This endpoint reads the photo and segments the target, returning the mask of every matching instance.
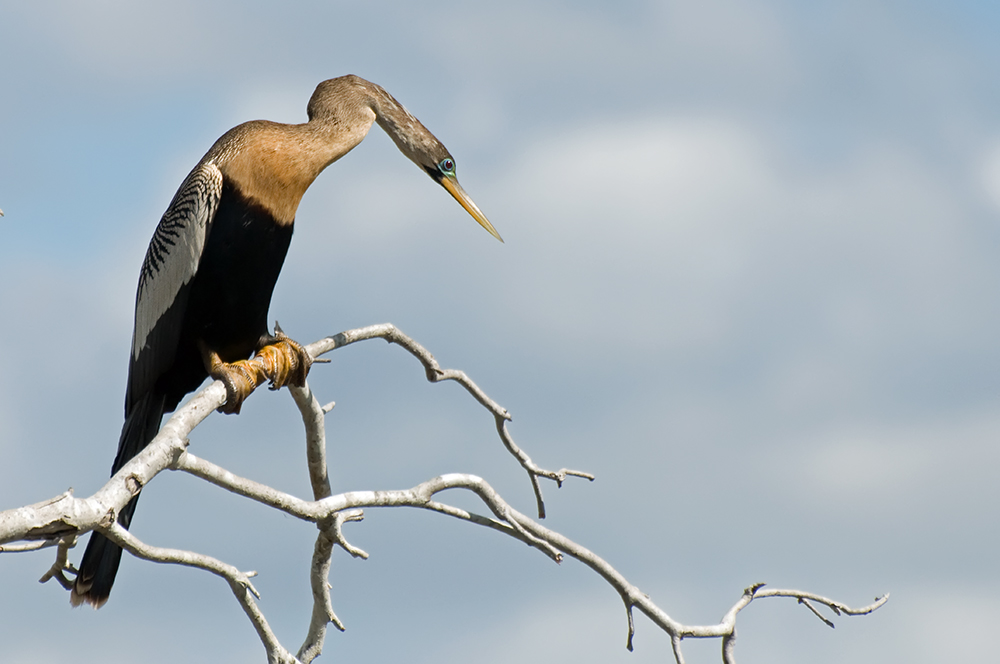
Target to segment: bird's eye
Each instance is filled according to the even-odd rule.
[[[446,175],[454,175],[455,171],[455,165],[454,161],[450,158],[444,158],[438,165],[439,170]]]

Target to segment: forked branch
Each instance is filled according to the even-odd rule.
[[[303,419],[313,499],[308,501],[234,474],[187,451],[187,435],[226,400],[226,390],[218,381],[202,390],[172,416],[149,446],[122,468],[109,482],[90,498],[76,499],[70,492],[35,505],[0,513],[0,552],[27,551],[57,545],[57,561],[41,581],[55,578],[66,586],[65,572],[74,572],[66,557],[78,534],[96,529],[133,554],[151,561],[185,565],[205,570],[225,579],[260,637],[272,664],[309,663],[322,652],[328,624],[345,629],[333,610],[328,579],[333,549],[338,545],[355,557],[367,558],[368,554],[350,544],[343,534],[343,523],[362,520],[364,508],[401,507],[425,509],[492,529],[521,541],[559,563],[565,555],[578,560],[600,574],[623,599],[628,622],[627,647],[631,650],[634,631],[633,609],[638,609],[669,635],[675,660],[683,664],[682,641],[686,638],[721,638],[723,663],[734,663],[737,615],[754,600],[769,597],[793,597],[831,627],[816,605],[825,606],[838,615],[864,615],[885,604],[888,594],[857,610],[837,601],[808,592],[764,588],[762,583],[749,587],[716,625],[685,625],[672,618],[598,555],[513,509],[484,479],[469,474],[451,474],[433,478],[410,489],[332,493],[328,478],[324,416],[331,408],[321,406],[308,387],[290,389]],[[113,517],[146,484],[164,469],[185,471],[224,489],[317,525],[318,531],[310,572],[314,606],[306,638],[295,657],[282,646],[262,613],[250,574],[203,554],[149,546],[121,527]],[[540,469],[514,442],[505,426],[511,416],[460,371],[443,370],[428,351],[391,325],[377,325],[328,337],[307,347],[313,357],[365,339],[381,338],[401,346],[420,360],[430,381],[455,380],[494,416],[502,441],[530,475],[541,517],[545,511],[537,478],[546,477],[560,484],[568,475],[594,479],[590,474],[564,469],[556,472]],[[447,490],[465,490],[476,495],[488,512],[479,515],[441,501],[438,495]]]

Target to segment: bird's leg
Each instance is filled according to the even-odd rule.
[[[224,362],[215,351],[208,349],[206,345],[202,342],[201,351],[206,369],[211,377],[220,381],[226,386],[227,400],[218,410],[227,414],[238,414],[245,399],[268,377],[261,363],[253,360],[241,360],[230,363]]]
[[[303,387],[313,360],[312,356],[299,344],[285,335],[276,321],[275,328],[275,335],[264,339],[265,345],[255,353],[254,361],[260,359],[263,364],[266,377],[270,380],[270,390],[276,390],[286,385]]]

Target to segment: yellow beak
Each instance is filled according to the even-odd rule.
[[[478,223],[492,235],[497,239],[503,243],[503,240],[493,226],[470,197],[468,195],[454,177],[450,177],[446,175],[440,179],[440,182],[447,190]]]

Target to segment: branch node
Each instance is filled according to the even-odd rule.
[[[342,524],[349,521],[355,522],[362,521],[364,517],[363,510],[349,510],[335,513],[328,524],[324,523],[320,527],[324,529],[328,534],[332,541],[354,557],[367,560],[370,556],[367,552],[349,543],[343,535]]]
[[[138,495],[142,488],[142,481],[140,477],[134,474],[131,474],[126,479],[126,487],[133,497]]]

